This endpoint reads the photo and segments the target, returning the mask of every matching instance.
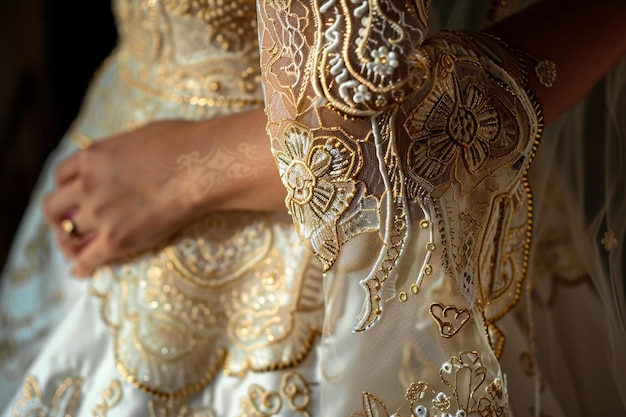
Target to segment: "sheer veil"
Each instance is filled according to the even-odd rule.
[[[534,199],[534,236],[529,275],[532,287],[532,304],[522,299],[516,317],[535,345],[536,356],[543,370],[536,390],[541,391],[547,381],[568,416],[605,415],[626,408],[626,283],[624,265],[626,251],[626,58],[622,58],[581,102],[545,129],[538,152],[530,173]],[[477,2],[432,0],[431,5],[433,27],[476,30],[529,4],[531,0],[487,1]],[[532,414],[539,415],[540,406]]]

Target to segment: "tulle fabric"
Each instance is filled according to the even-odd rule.
[[[621,59],[583,100],[545,129],[537,155],[530,172],[535,208],[533,255],[529,270],[530,284],[516,314],[507,319],[511,332],[533,344],[541,372],[532,376],[536,384],[531,415],[540,415],[547,402],[558,401],[559,407],[568,416],[608,415],[626,413],[626,316],[624,260],[626,253],[626,59]],[[431,29],[443,27],[478,30],[488,24],[532,3],[528,0],[502,2],[503,7],[498,8],[497,2],[435,1],[431,2]],[[505,373],[520,363],[520,357],[510,357],[513,343],[509,342],[502,361]],[[514,409],[517,401],[515,387],[510,384],[509,391]],[[545,393],[548,383],[555,397],[549,399]]]
[[[605,415],[626,410],[626,317],[624,261],[626,257],[626,131],[626,59],[621,59],[581,102],[545,129],[539,150],[530,172],[535,204],[535,239],[530,270],[533,306],[529,307],[527,300],[522,305],[526,330],[536,333],[536,351],[544,375],[550,382],[568,415]],[[489,17],[498,19],[533,2],[523,1],[501,3],[516,6],[499,11],[491,6],[474,7],[463,1],[449,2],[433,2],[433,8],[445,17],[442,26],[477,29],[490,22]],[[528,314],[532,315],[536,328],[528,329]]]

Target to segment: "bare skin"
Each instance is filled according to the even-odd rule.
[[[111,137],[69,158],[57,170],[57,189],[46,198],[44,205],[45,214],[54,228],[57,239],[64,254],[74,262],[74,275],[81,277],[89,276],[100,266],[153,246],[199,216],[210,211],[242,209],[261,210],[285,210],[284,201],[285,191],[279,178],[265,130],[266,117],[261,109],[202,122],[171,121],[156,122],[131,132]],[[551,88],[544,87],[532,76],[531,84],[542,104],[546,122],[554,120],[585,95],[602,76],[626,51],[626,2],[622,0],[605,0],[601,3],[584,0],[543,0],[487,30],[503,39],[510,45],[540,60],[547,59],[557,63],[558,78]],[[247,151],[252,172],[244,168],[225,182],[211,176],[223,168],[211,170],[211,164],[223,163],[223,154],[242,153],[241,149]],[[81,237],[71,237],[61,230],[60,222],[71,216],[77,225]],[[195,155],[203,163],[185,164],[185,159]],[[529,69],[537,63],[528,58]]]
[[[44,211],[55,232],[56,238],[63,253],[74,262],[73,273],[80,277],[88,276],[99,266],[153,246],[209,210],[228,210],[252,208],[256,210],[284,210],[284,192],[265,134],[265,115],[261,109],[240,114],[201,122],[173,121],[155,122],[131,132],[120,134],[99,142],[65,160],[56,171],[57,188],[44,200]],[[70,236],[61,229],[61,220],[71,217],[77,226],[79,236]]]
[[[618,60],[626,54],[626,0],[606,0],[593,2],[588,0],[542,0],[485,30],[499,37],[511,46],[541,60],[547,59],[555,62],[558,76],[553,86],[548,88],[540,84],[535,77],[530,77],[531,86],[537,95],[544,111],[545,121],[549,123],[557,118],[583,97]],[[527,63],[531,72],[537,62],[529,59]]]

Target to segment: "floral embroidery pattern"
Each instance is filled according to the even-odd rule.
[[[447,169],[455,158],[460,157],[470,173],[475,173],[483,167],[490,153],[490,145],[498,139],[502,130],[502,118],[499,112],[489,101],[482,83],[471,84],[462,92],[457,77],[452,76],[443,93],[434,104],[424,121],[413,120],[410,125],[413,132],[419,132],[411,146],[409,156],[413,169],[418,175],[429,178]]]
[[[443,364],[440,371],[441,380],[451,389],[447,392],[435,391],[435,384],[431,384],[421,381],[410,385],[405,396],[409,403],[410,414],[405,414],[412,417],[503,417],[508,415],[507,398],[501,377],[496,377],[491,382],[487,380],[487,372],[477,352],[462,352],[458,356],[452,357],[450,361]],[[402,417],[400,411],[390,415],[384,403],[372,394],[363,392],[363,410],[366,416],[389,417]]]
[[[392,74],[394,69],[399,65],[397,54],[395,52],[391,51],[385,46],[382,46],[377,49],[372,51],[371,54],[375,61],[369,62],[368,61],[367,68],[383,76],[387,76]]]
[[[322,262],[325,270],[329,269],[337,258],[341,244],[338,231],[338,225],[342,216],[346,211],[357,191],[357,182],[353,179],[359,160],[357,154],[338,138],[327,138],[323,144],[313,145],[312,133],[308,129],[295,125],[291,125],[285,129],[285,151],[275,151],[275,156],[282,181],[287,190],[286,205],[293,218],[298,234],[308,247]]]
[[[503,95],[495,85],[478,72],[474,75],[467,75],[462,78],[458,78],[453,59],[445,54],[440,60],[440,69],[432,91],[428,99],[418,106],[409,114],[404,126],[412,139],[407,158],[409,168],[415,175],[436,185],[448,182],[454,177],[462,178],[463,192],[471,192],[479,182],[505,164],[513,164],[515,169],[519,170],[525,160],[513,153],[520,142],[520,126],[519,115],[510,111],[515,105],[511,97]],[[514,164],[513,158],[518,159],[519,166]],[[470,71],[478,71],[474,66]]]

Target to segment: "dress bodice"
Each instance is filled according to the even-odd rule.
[[[115,0],[114,7],[119,36],[119,49],[120,59],[124,64],[121,69],[122,76],[133,86],[151,94],[182,103],[203,106],[227,106],[240,107],[251,104],[259,104],[260,83],[255,1],[247,0],[228,1],[204,0],[199,1],[183,0],[154,0],[148,1],[126,0]]]

